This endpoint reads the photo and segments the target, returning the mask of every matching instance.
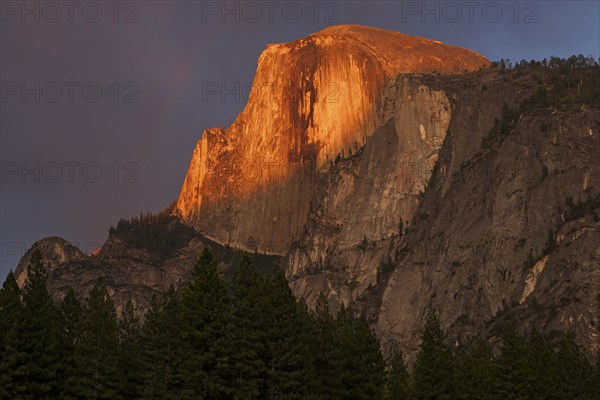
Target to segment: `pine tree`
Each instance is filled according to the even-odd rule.
[[[421,336],[422,340],[412,374],[413,382],[413,395],[418,400],[433,400],[456,399],[454,380],[455,371],[453,355],[446,338],[445,334],[441,328],[440,323],[435,313],[431,311],[427,314],[426,323]]]
[[[317,344],[319,341],[315,334],[317,332],[314,312],[310,310],[303,298],[299,298],[297,303],[298,307],[298,320],[299,324],[298,333],[301,342],[304,348],[304,356],[308,366],[305,371],[304,382],[304,386],[302,391],[303,399],[312,400],[316,400],[322,398],[319,392],[320,382],[318,372],[318,358]]]
[[[549,340],[536,329],[535,327],[527,339],[526,337],[526,347],[525,354],[527,358],[527,368],[529,371],[529,398],[543,400],[550,399],[557,394],[552,389],[552,385],[559,379],[560,375],[559,369],[561,368],[557,363],[557,357],[552,345]]]
[[[314,368],[316,373],[313,392],[320,399],[327,400],[339,399],[339,394],[342,390],[342,386],[340,373],[341,365],[339,350],[337,343],[336,323],[331,314],[326,297],[320,292],[313,315],[313,347],[312,351],[314,364]]]
[[[25,354],[24,381],[27,388],[27,396],[36,399],[55,397],[59,395],[59,389],[58,368],[61,357],[59,321],[57,308],[47,289],[47,274],[44,268],[42,254],[36,249],[32,255],[28,269],[28,275],[23,288],[23,306],[21,318],[22,323],[21,340],[21,351]]]
[[[60,391],[63,397],[69,396],[69,390],[66,384],[68,380],[69,376],[75,376],[78,372],[75,365],[75,349],[81,337],[82,331],[82,325],[83,311],[82,306],[77,298],[73,289],[69,287],[60,307],[59,316],[60,314],[61,346],[61,355],[62,353],[60,372],[61,370],[60,379],[61,386]]]
[[[261,318],[265,323],[264,328],[266,336],[266,357],[265,361],[267,385],[266,398],[271,399],[301,399],[306,397],[312,366],[312,361],[309,356],[309,346],[306,338],[302,333],[308,328],[302,315],[302,309],[294,297],[282,270],[277,269],[267,277],[265,294],[267,298],[266,311],[266,318]]]
[[[458,399],[471,400],[486,400],[491,399],[494,385],[494,356],[491,347],[488,342],[481,338],[476,338],[471,344],[469,348],[463,351],[458,355],[456,381]]]
[[[384,365],[380,349],[379,342],[370,330],[367,321],[362,317],[355,319],[351,310],[347,310],[342,306],[336,322],[337,327],[336,332],[337,360],[338,370],[341,380],[341,388],[342,398],[373,400],[382,399],[385,382]]]
[[[535,372],[532,367],[532,363],[529,357],[530,354],[527,341],[523,336],[517,333],[514,329],[510,328],[503,335],[503,345],[501,354],[497,359],[496,377],[495,382],[494,398],[499,400],[509,398],[522,400],[532,398],[534,394],[532,388],[535,384]]]
[[[80,337],[75,346],[74,357],[74,374],[68,377],[68,398],[121,399],[119,390],[122,385],[122,372],[119,366],[119,345],[117,319],[114,306],[102,281],[98,281],[92,288],[84,304]]]
[[[140,325],[138,317],[135,314],[133,303],[130,298],[123,309],[121,317],[119,321],[120,365],[123,372],[123,386],[120,391],[124,399],[140,399],[143,382],[143,374],[141,360],[141,346]]]
[[[576,343],[573,335],[569,333],[562,337],[558,344],[558,348],[554,356],[555,360],[555,371],[557,372],[554,379],[549,384],[549,392],[551,395],[547,398],[566,399],[582,399],[587,398],[588,394],[586,390],[593,372],[591,367],[586,359],[581,353]]]
[[[587,385],[588,389],[588,399],[596,399],[600,398],[600,352],[597,352],[596,357],[595,363],[593,369],[590,374]]]
[[[82,306],[77,298],[73,289],[70,286],[67,291],[60,307],[61,335],[69,345],[74,347],[81,336],[83,312]]]
[[[21,299],[22,294],[12,271],[10,271],[0,291],[0,399],[21,399],[28,398],[25,396],[26,388],[23,378],[25,375],[25,358],[26,354],[23,351],[23,347],[21,334],[23,305]]]
[[[267,286],[265,280],[254,267],[249,257],[244,256],[234,272],[232,284],[233,297],[232,310],[232,331],[235,335],[232,339],[236,350],[231,359],[233,379],[235,389],[234,399],[246,400],[255,399],[262,399],[266,397],[267,387],[268,367],[266,363],[267,345],[267,333],[263,328],[263,321],[267,316],[267,300],[265,293]]]
[[[142,330],[142,348],[141,361],[144,378],[143,398],[153,400],[173,400],[183,398],[180,394],[182,390],[184,369],[182,365],[185,355],[181,322],[181,308],[179,298],[172,285],[160,301],[155,295],[152,300],[150,308],[145,317],[145,321]]]
[[[231,348],[228,335],[229,309],[227,290],[225,283],[218,273],[216,263],[208,247],[206,247],[193,269],[191,282],[181,290],[181,300],[183,339],[183,348],[186,352],[186,356],[183,361],[184,373],[184,386],[193,398],[203,398],[218,399],[226,397],[231,390],[226,376],[229,372],[227,365],[227,356]]]
[[[397,343],[393,343],[387,360],[386,383],[385,400],[410,400],[410,375],[404,359],[404,355]]]

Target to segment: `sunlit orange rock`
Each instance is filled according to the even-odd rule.
[[[386,121],[399,117],[391,103],[398,94],[394,86],[397,75],[407,73],[430,73],[455,74],[476,70],[489,65],[488,59],[474,52],[434,41],[379,29],[355,25],[341,25],[331,27],[294,42],[270,45],[261,53],[248,104],[229,129],[214,128],[206,130],[196,146],[176,207],[176,212],[186,221],[215,241],[246,249],[275,254],[285,254],[291,242],[298,238],[307,220],[311,201],[323,175],[337,158],[349,157],[363,147],[367,141]],[[441,141],[446,131],[437,132],[435,138],[426,139],[431,132],[416,132],[425,146],[440,146],[430,140]],[[434,107],[442,106],[442,114],[450,112],[436,98]],[[416,143],[403,143],[399,147],[412,148]],[[406,154],[405,162],[411,163],[411,154]],[[422,129],[432,121],[421,121]],[[439,96],[425,92],[424,97]]]

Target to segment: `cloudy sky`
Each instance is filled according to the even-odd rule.
[[[104,243],[109,227],[121,218],[163,209],[177,197],[195,144],[205,127],[229,126],[244,105],[259,54],[267,44],[294,40],[334,24],[353,23],[378,27],[437,40],[475,50],[493,60],[504,58],[515,60],[579,54],[600,56],[600,6],[598,1],[468,1],[446,2],[396,1],[267,1],[245,2],[175,1],[65,1],[53,2],[1,0],[0,4],[1,158],[0,230],[1,258],[0,282],[35,241],[46,236],[61,236],[89,251]],[[231,91],[225,97],[208,89],[224,87]]]

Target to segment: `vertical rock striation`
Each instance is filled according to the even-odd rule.
[[[371,137],[386,135],[382,126],[399,132],[389,137],[399,151],[391,168],[396,175],[404,173],[400,164],[418,163],[442,143],[449,112],[441,94],[415,88],[395,88],[395,78],[402,73],[459,73],[478,69],[490,64],[485,58],[471,51],[395,32],[354,25],[342,25],[329,28],[297,41],[269,46],[260,56],[248,104],[232,125],[226,130],[218,128],[206,130],[197,145],[176,206],[177,215],[215,241],[244,249],[282,255],[286,254],[292,242],[301,239],[309,217],[310,205],[320,190],[323,177],[336,159],[349,157],[365,146]],[[395,216],[389,221],[357,221],[355,216],[366,210],[368,215],[387,213],[396,207],[408,217],[410,205],[387,205],[381,210],[371,210],[367,199],[354,209],[351,204],[343,213],[342,220],[359,224],[358,229],[347,228],[341,239],[345,246],[355,245],[365,234],[374,239],[388,236],[388,231],[376,225],[397,223]],[[339,203],[352,192],[355,197],[375,183],[360,182],[355,189],[348,188],[334,201]],[[396,177],[376,184],[393,188]],[[432,102],[436,115],[429,116],[428,100]],[[403,96],[404,105],[395,103],[396,96]],[[424,185],[423,179],[412,188]],[[393,190],[390,196],[401,196]],[[300,266],[294,265],[294,275]]]
[[[578,101],[563,107],[544,105],[543,99],[535,103],[536,93],[553,89],[540,70],[528,72],[489,70],[460,77],[413,77],[414,84],[441,90],[450,100],[452,114],[447,135],[439,154],[439,160],[415,212],[410,232],[398,245],[393,270],[382,285],[381,303],[377,305],[379,335],[383,341],[394,340],[413,358],[418,348],[420,333],[428,309],[435,309],[439,314],[441,323],[457,346],[466,343],[478,333],[495,339],[508,323],[525,332],[535,328],[545,333],[573,331],[583,348],[594,354],[600,349],[600,176],[591,172],[600,170],[600,110]]]
[[[393,248],[412,217],[420,195],[425,188],[450,122],[450,103],[444,93],[413,82],[409,79],[399,79],[396,85],[389,87],[386,102],[390,108],[390,117],[366,141],[355,156],[339,160],[322,178],[321,186],[312,200],[313,207],[299,240],[293,243],[288,258],[288,274],[293,290],[312,304],[320,292],[327,293],[334,302],[348,304],[358,298],[370,286],[377,285],[377,271],[383,264],[392,262]]]

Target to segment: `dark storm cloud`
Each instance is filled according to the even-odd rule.
[[[0,281],[16,264],[20,256],[34,241],[49,235],[59,235],[89,250],[105,241],[109,225],[142,211],[159,211],[176,198],[194,146],[204,128],[229,125],[244,106],[245,95],[207,95],[207,87],[242,88],[252,80],[258,56],[267,44],[297,39],[335,23],[355,23],[400,31],[472,49],[492,59],[507,58],[515,60],[579,54],[598,56],[600,51],[599,5],[598,1],[530,2],[450,2],[358,1],[319,2],[255,2],[121,1],[116,9],[113,1],[81,2],[70,11],[66,2],[55,2],[54,9],[45,2],[0,2],[0,28],[2,99],[0,104],[2,183],[0,210],[2,253]],[[41,96],[38,104],[34,94],[9,94],[22,85]],[[94,23],[97,8],[103,13]],[[98,97],[94,91],[99,86],[103,93]],[[61,90],[62,97],[57,100],[57,88]]]

